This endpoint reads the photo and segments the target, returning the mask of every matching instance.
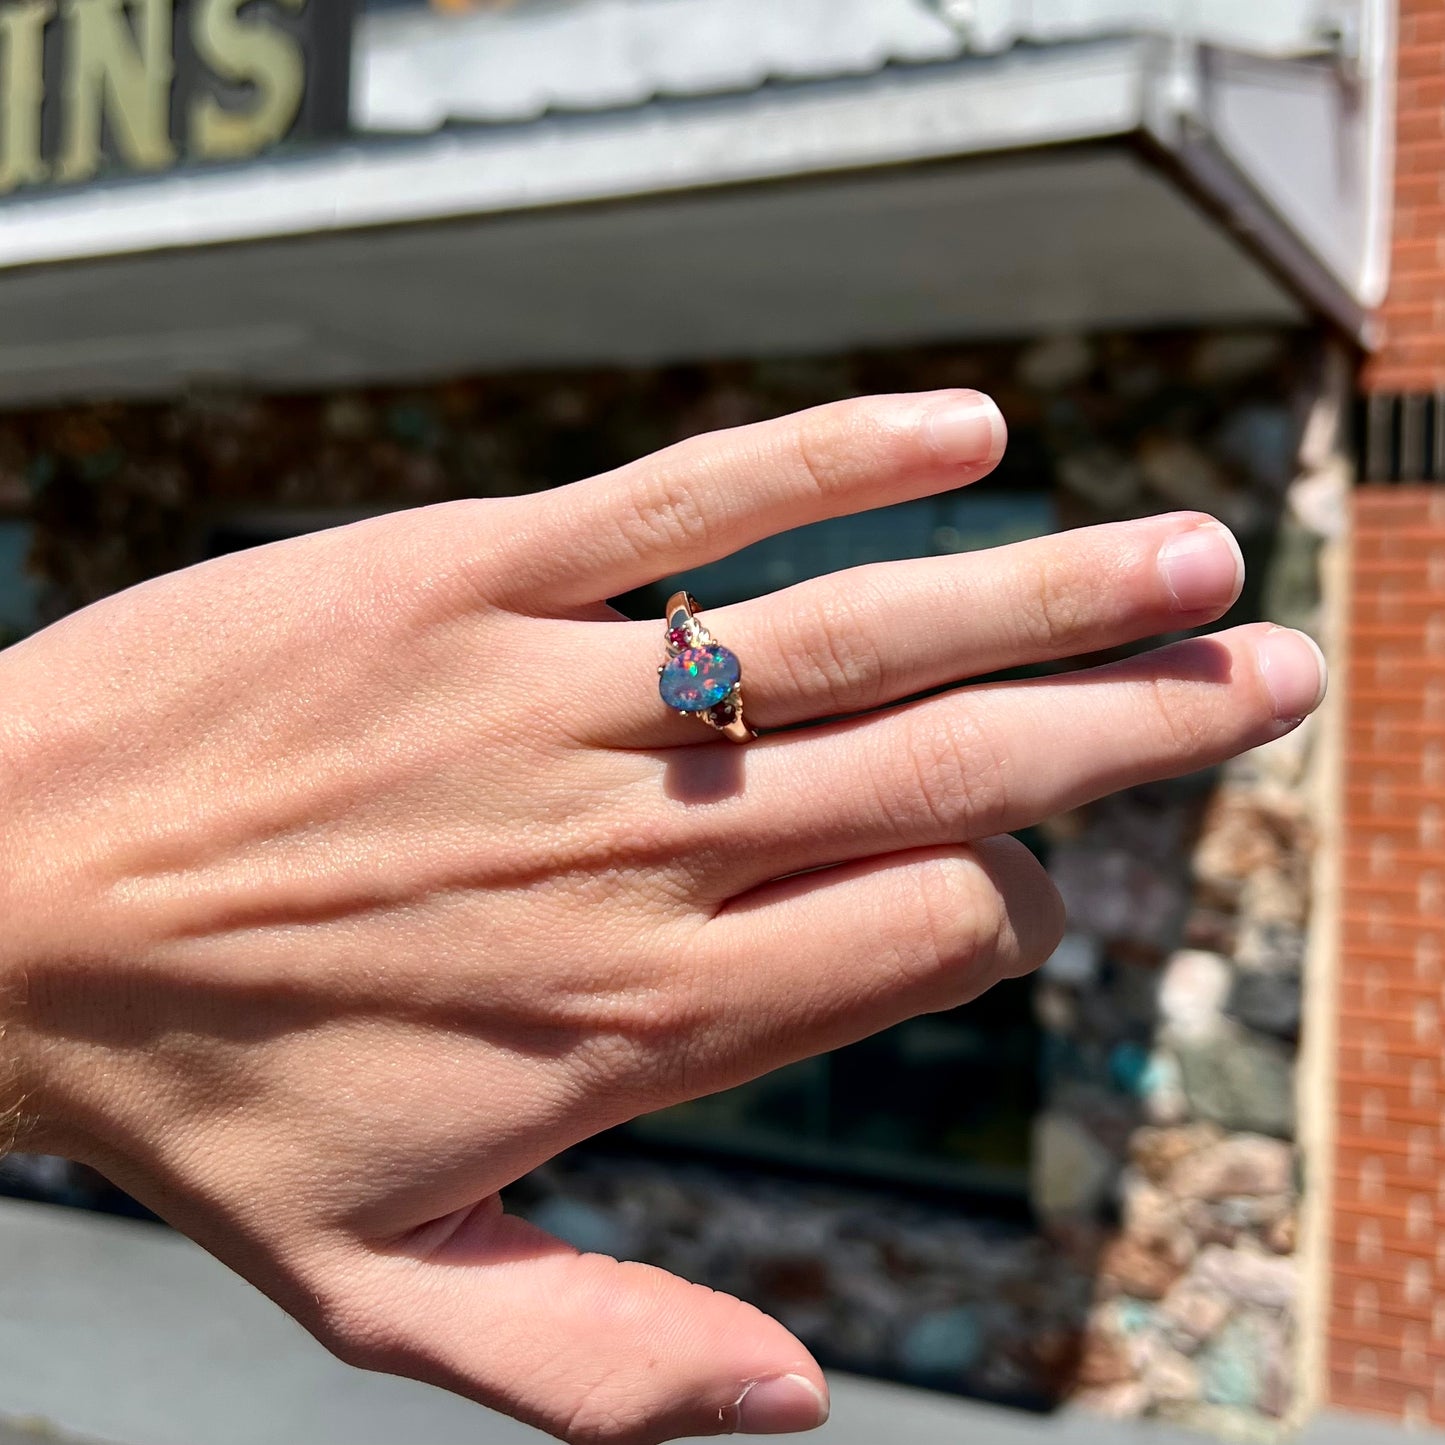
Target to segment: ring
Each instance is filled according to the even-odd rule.
[[[659,667],[659,690],[663,703],[681,715],[697,717],[734,743],[747,743],[757,736],[744,722],[741,692],[741,666],[735,654],[718,643],[697,617],[698,604],[691,594],[680,590],[669,599],[666,611],[666,635],[667,661]]]

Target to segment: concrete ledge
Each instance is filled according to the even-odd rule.
[[[0,1445],[32,1445],[66,1439],[107,1445],[439,1445],[538,1445],[547,1437],[446,1393],[410,1381],[359,1372],[335,1360],[269,1301],[190,1242],[161,1228],[47,1206],[0,1200]],[[1067,1414],[1039,1419],[922,1391],[846,1377],[833,1377],[833,1419],[814,1437],[823,1445],[874,1445],[889,1438],[912,1445],[1196,1445],[1199,1437],[1160,1427],[1128,1426]],[[1378,1422],[1334,1416],[1315,1422],[1305,1434],[1306,1445],[1386,1445],[1445,1437],[1408,1434]]]

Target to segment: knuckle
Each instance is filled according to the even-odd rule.
[[[869,434],[871,429],[866,410],[857,402],[839,402],[799,414],[793,434],[793,448],[800,471],[820,498],[827,499],[846,491],[865,469],[871,470],[871,460],[876,448]]]
[[[962,885],[960,860],[955,858],[938,858],[920,865],[915,874],[916,898],[914,902],[918,942],[924,957],[929,963],[946,962],[956,954],[960,945],[960,918],[966,906],[965,890]]]
[[[436,591],[449,599],[454,588],[462,593],[462,606],[487,608],[505,599],[496,561],[498,545],[523,531],[525,521],[515,498],[460,498],[385,516],[384,553],[392,563],[388,580],[405,579],[405,594],[416,598]]]
[[[941,716],[931,712],[920,713],[907,741],[916,801],[941,837],[992,831],[987,820],[997,812],[1004,790],[1005,772],[1003,759],[972,712],[965,706],[954,706]]]
[[[866,707],[879,697],[885,670],[883,653],[870,616],[878,616],[878,609],[869,605],[866,595],[833,593],[812,604],[806,617],[791,618],[777,636],[776,646],[792,690],[809,699],[821,699],[826,708],[839,712]]]
[[[949,1006],[977,992],[978,966],[993,965],[1006,951],[1008,927],[1002,902],[966,852],[929,860],[916,868],[914,909],[917,923],[911,959],[904,960],[905,971],[938,978],[944,996],[938,1001]]]
[[[1047,560],[1041,560],[1034,566],[1030,579],[1030,606],[1021,609],[1021,615],[1030,634],[1029,641],[1042,650],[1050,652],[1068,648],[1080,635],[1084,601],[1064,574],[1065,569]]]
[[[1156,677],[1148,681],[1146,697],[1148,709],[1170,756],[1174,758],[1191,757],[1203,751],[1209,732],[1207,719],[1191,704],[1189,691],[1170,679]]]
[[[620,523],[628,544],[641,559],[678,553],[692,553],[706,549],[710,534],[709,519],[699,500],[700,490],[688,484],[687,478],[666,474],[647,489],[631,510],[625,512]]]

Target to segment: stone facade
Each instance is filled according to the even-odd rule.
[[[516,1204],[579,1245],[650,1260],[761,1303],[835,1364],[1037,1406],[1072,1400],[1117,1417],[1158,1414],[1250,1436],[1270,1434],[1291,1409],[1296,1377],[1300,1163],[1296,1150],[1294,1082],[1314,837],[1308,781],[1313,727],[1214,772],[1133,790],[1043,826],[1046,860],[1070,907],[1071,933],[1035,983],[1043,1106],[1034,1123],[1030,1225],[1000,1222],[879,1192],[666,1162],[577,1154],[521,1185]],[[51,615],[196,556],[208,527],[240,512],[327,513],[541,489],[647,452],[683,436],[858,392],[969,384],[992,391],[1010,419],[1013,441],[1001,483],[1051,492],[1061,526],[1185,507],[1213,511],[1238,532],[1252,575],[1233,621],[1263,614],[1319,632],[1321,543],[1341,525],[1343,479],[1301,445],[1319,379],[1315,337],[1273,332],[1064,337],[1017,345],[621,372],[481,378],[428,389],[280,399],[209,396],[166,407],[73,409],[0,418],[0,504],[34,519],[34,557]]]

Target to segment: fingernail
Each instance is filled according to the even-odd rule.
[[[982,393],[970,391],[956,394],[930,412],[924,422],[925,431],[936,452],[947,462],[991,465],[1001,459],[1007,440],[1007,428],[1002,416],[994,402]]]
[[[1231,532],[1218,522],[1208,522],[1170,538],[1160,549],[1158,556],[1160,572],[1178,612],[1194,612],[1230,604],[1238,597],[1244,578],[1244,561],[1237,542]]]
[[[1282,720],[1301,719],[1314,711],[1323,699],[1327,684],[1327,665],[1324,655],[1316,643],[1304,633],[1280,627],[1271,627],[1257,643],[1257,658],[1260,672],[1273,703],[1275,718]]]
[[[826,1399],[813,1383],[801,1375],[791,1374],[750,1383],[744,1390],[737,1404],[737,1432],[747,1434],[779,1434],[812,1429],[824,1423],[830,1413]]]

